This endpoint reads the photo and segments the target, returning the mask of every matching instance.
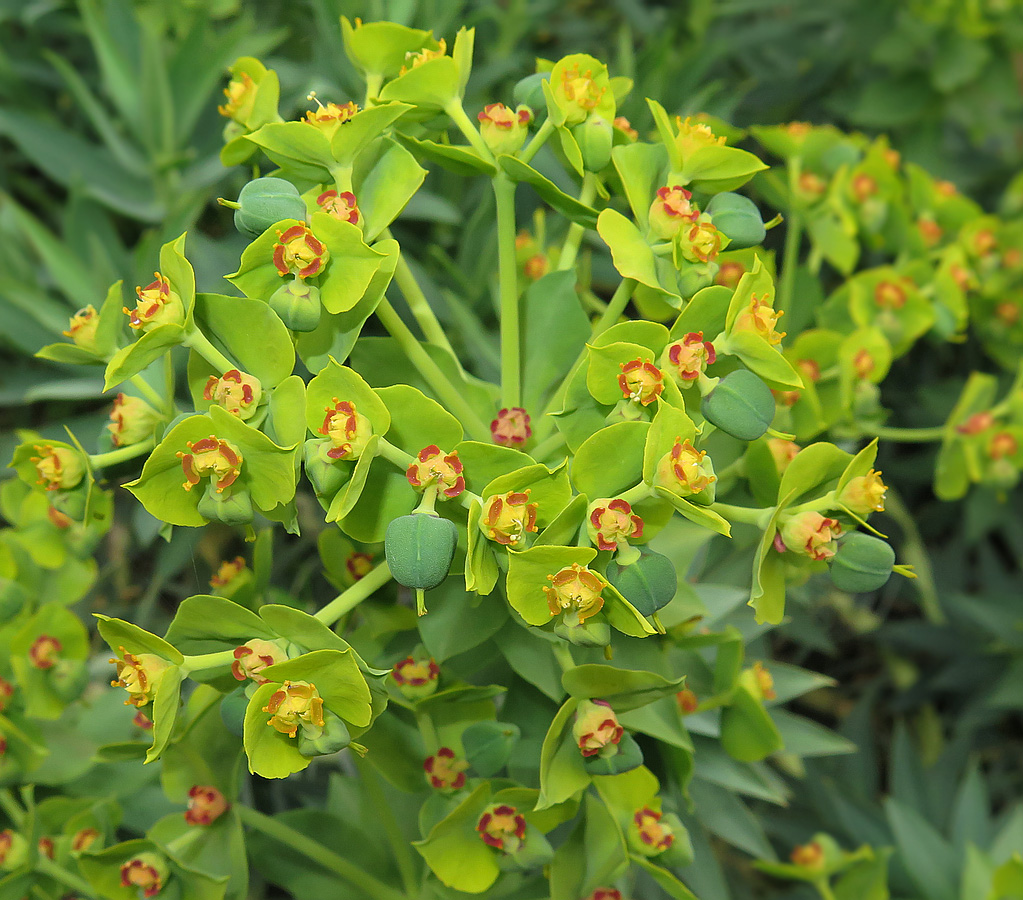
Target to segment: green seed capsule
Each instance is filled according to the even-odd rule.
[[[753,441],[765,434],[770,426],[775,413],[775,403],[773,395],[767,385],[753,373],[744,369],[739,369],[723,377],[708,394],[703,397],[700,410],[706,419],[726,433],[743,441]]]
[[[578,144],[582,155],[584,168],[591,172],[600,172],[610,164],[614,133],[613,125],[601,116],[592,115],[587,120],[572,128],[572,133]]]
[[[513,100],[518,105],[525,105],[534,110],[546,110],[546,102],[542,84],[543,80],[549,81],[550,73],[534,73],[518,81],[513,90]]]
[[[385,557],[392,575],[399,584],[418,590],[428,590],[436,587],[443,582],[449,571],[457,542],[457,529],[451,521],[434,515],[417,513],[395,518],[387,527],[385,537]]]
[[[306,220],[306,207],[297,188],[290,182],[283,179],[271,177],[263,177],[251,181],[242,188],[238,198],[239,208],[235,211],[234,222],[238,231],[250,237],[257,237],[277,222],[287,219]]]
[[[711,216],[713,224],[730,239],[729,250],[742,249],[756,246],[762,243],[766,236],[766,230],[758,208],[750,199],[737,193],[726,192],[714,196],[708,203],[705,212]]]
[[[642,751],[632,735],[627,732],[622,736],[617,753],[605,757],[597,755],[584,758],[583,765],[589,774],[608,776],[620,774],[636,768],[643,764],[644,759]]]
[[[268,301],[270,306],[290,330],[298,332],[310,332],[316,329],[320,322],[321,308],[319,288],[296,279],[284,284],[273,293]]]
[[[859,593],[877,590],[887,582],[892,572],[895,561],[895,552],[884,540],[859,532],[854,532],[843,540],[831,562],[830,575],[833,582],[839,589],[852,593]]]
[[[639,560],[627,566],[620,566],[613,559],[606,569],[605,576],[610,584],[614,587],[644,616],[650,616],[668,604],[673,598],[677,590],[677,575],[673,563],[664,555],[643,547]]]

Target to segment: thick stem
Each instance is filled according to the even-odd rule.
[[[711,504],[709,508],[731,522],[750,524],[763,528],[765,518],[769,519],[774,510],[774,507],[764,508],[750,508],[715,502]]]
[[[96,468],[111,466],[134,458],[150,452],[156,444],[155,437],[151,437],[138,443],[132,444],[102,453],[89,455],[89,460],[92,466]]]
[[[447,350],[457,360],[455,353],[440,322],[437,318],[424,293],[403,255],[399,255],[394,278],[412,313],[428,341]],[[391,236],[385,231],[384,236]]]
[[[800,161],[796,159],[789,159],[788,171],[790,207],[787,213],[788,219],[783,253],[782,272],[777,307],[787,312],[790,308],[794,289],[795,277],[802,238],[803,225],[801,215],[795,206],[795,195],[798,184]]]
[[[569,644],[562,642],[556,642],[552,646],[555,658],[564,673],[575,667],[575,664]]]
[[[95,898],[96,896],[89,883],[77,875],[65,869],[45,856],[40,855],[35,864],[36,871],[72,889],[77,894],[90,898]]]
[[[573,268],[580,248],[581,242],[586,230],[585,226],[573,221],[570,226],[560,253],[557,270],[562,271]],[[596,194],[596,177],[591,173],[586,171],[578,201],[587,206],[591,205]]]
[[[336,874],[373,900],[407,900],[406,894],[377,879],[352,862],[328,849],[321,844],[274,818],[259,812],[253,808],[238,804],[235,808],[241,821],[246,825],[298,852],[324,868]]]
[[[515,248],[516,229],[514,200],[516,184],[503,174],[498,174],[493,180],[493,187],[496,200],[497,216],[501,342],[501,370],[502,404],[507,408],[521,406],[520,318]]]
[[[547,457],[559,449],[567,443],[564,436],[560,431],[555,431],[552,435],[535,447],[529,454],[538,461],[542,461]]]
[[[465,112],[460,99],[456,97],[445,107],[445,111],[480,156],[490,162],[494,162],[494,156],[474,124]]]
[[[25,813],[9,788],[0,789],[0,807],[10,820],[13,825],[20,828],[25,818]]]
[[[382,562],[377,565],[351,587],[344,591],[315,614],[316,618],[328,626],[332,625],[381,587],[391,580],[391,574],[386,562]]]
[[[654,495],[650,486],[644,482],[641,482],[621,494],[617,495],[632,505],[634,505]]]
[[[946,430],[945,426],[938,426],[926,428],[902,428],[891,426],[876,426],[860,425],[860,436],[867,436],[876,437],[895,442],[920,443],[941,441],[944,437]]]
[[[173,403],[173,396],[169,400],[161,395],[139,374],[135,374],[129,378],[130,383],[135,386],[144,399],[159,411],[167,408],[168,402]]]
[[[196,327],[186,333],[183,343],[201,356],[213,367],[222,374],[237,367],[206,338]]]
[[[234,659],[234,649],[218,651],[205,654],[191,655],[186,655],[181,668],[185,675],[198,671],[230,666]]]
[[[555,131],[555,126],[548,115],[527,146],[520,152],[519,157],[522,161],[528,164],[538,151]]]
[[[375,312],[386,329],[398,343],[408,358],[450,411],[459,418],[476,441],[490,442],[491,436],[489,427],[470,406],[459,391],[449,380],[426,351],[388,301],[383,299]]]

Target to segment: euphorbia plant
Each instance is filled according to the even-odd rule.
[[[170,538],[173,528],[226,527],[254,542],[253,556],[224,563],[207,593],[182,600],[162,637],[119,617],[97,616],[135,725],[102,753],[160,765],[166,797],[181,807],[117,842],[115,814],[92,826],[103,840],[47,860],[15,841],[39,838],[33,795],[3,795],[11,825],[10,878],[50,891],[54,882],[103,897],[245,897],[248,880],[244,838],[286,846],[372,898],[482,893],[564,898],[626,895],[652,881],[673,897],[694,897],[688,788],[702,751],[748,766],[782,750],[795,716],[770,713],[778,698],[769,668],[745,662],[744,635],[700,594],[698,552],[730,554],[745,572],[746,628],[783,622],[787,589],[828,573],[837,589],[871,592],[907,569],[866,520],[886,504],[875,436],[901,436],[883,423],[878,388],[892,362],[923,337],[950,341],[967,325],[969,277],[951,272],[961,253],[989,254],[988,243],[940,244],[975,213],[911,170],[908,199],[886,148],[799,124],[759,134],[788,163],[783,183],[721,123],[671,116],[653,99],[649,141],[617,113],[631,85],[588,54],[543,63],[508,96],[467,112],[462,102],[472,63],[473,31],[461,29],[451,44],[402,25],[343,21],[346,53],[367,82],[365,97],[321,103],[296,120],[279,115],[277,76],[253,59],[238,60],[227,88],[224,163],[253,163],[255,176],[228,205],[248,243],[222,292],[197,291],[185,235],[163,246],[154,278],[127,307],[119,285],[73,318],[54,357],[103,366],[107,388],[121,390],[100,447],[25,436],[4,499],[78,558],[109,522],[109,494],[100,482],[135,467],[125,486]],[[481,381],[456,353],[390,227],[425,181],[427,164],[492,183],[501,382]],[[2,779],[31,785],[42,747],[35,723],[89,702],[82,623],[55,602],[31,596],[33,558],[16,534],[0,564],[23,602],[1,606],[11,665],[10,717],[0,720]],[[360,775],[331,801],[354,819],[361,790],[364,834],[386,842],[394,862],[378,869],[257,808],[249,774],[283,780],[316,764]],[[985,381],[939,433],[951,453],[982,458],[980,480],[1018,473],[1019,385],[998,405]],[[324,512],[319,548],[338,595],[323,606],[269,586],[273,529],[299,533],[300,505],[315,498]],[[789,221],[781,276],[761,244],[774,226],[740,190],[755,176]],[[796,276],[803,229],[810,231],[813,277],[826,259],[849,276],[826,301]],[[858,229],[879,249],[897,248],[897,266],[854,273]],[[306,872],[272,854],[256,853],[257,868],[301,896]],[[525,206],[541,203],[564,219],[542,237],[523,232]],[[581,257],[584,239],[615,275],[611,291],[592,282]],[[379,776],[410,796],[407,821],[387,811]],[[177,393],[174,348],[187,349],[187,395]],[[425,341],[387,297],[393,283]],[[546,234],[561,243],[554,271],[546,271]],[[786,700],[815,684],[792,674]],[[98,804],[75,812],[101,819]]]

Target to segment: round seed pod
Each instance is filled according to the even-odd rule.
[[[592,172],[600,172],[610,164],[614,133],[613,125],[601,116],[593,115],[583,122],[573,127],[572,132],[580,148],[585,170]]]
[[[859,593],[877,590],[887,582],[892,572],[895,561],[895,553],[888,543],[876,537],[855,531],[843,540],[831,561],[830,574],[832,581],[839,589],[852,593]]]
[[[759,377],[745,369],[738,369],[723,377],[708,394],[702,398],[701,411],[705,418],[726,433],[743,441],[753,441],[765,434],[770,426],[775,413],[775,401],[770,389]]]
[[[677,590],[677,575],[673,564],[665,555],[642,547],[640,557],[635,563],[622,567],[613,559],[605,571],[605,576],[610,584],[614,587],[644,616],[652,615],[665,606],[672,600]]]
[[[513,90],[513,99],[516,105],[525,105],[534,110],[546,110],[546,102],[542,84],[545,80],[549,81],[550,73],[534,73],[518,81]]]
[[[300,332],[311,332],[317,328],[321,315],[320,291],[318,287],[297,279],[287,281],[271,295],[268,303],[290,330]]]
[[[440,585],[448,574],[457,544],[457,529],[451,521],[434,515],[415,513],[394,519],[387,527],[385,535],[385,557],[394,579],[401,585],[418,590],[429,590]]]
[[[263,177],[251,181],[242,188],[238,198],[239,208],[235,210],[234,223],[238,231],[250,237],[257,237],[277,222],[287,219],[306,220],[306,207],[297,188],[287,180],[271,177]]]
[[[705,212],[711,216],[713,224],[730,240],[729,249],[743,249],[756,246],[762,243],[766,236],[766,230],[758,208],[750,199],[737,193],[726,192],[715,195],[708,203]]]
[[[604,757],[597,755],[583,759],[583,765],[589,774],[606,776],[619,774],[637,768],[643,764],[644,759],[642,751],[632,735],[627,732],[622,735],[617,754]]]

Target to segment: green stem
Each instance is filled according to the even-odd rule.
[[[803,225],[801,214],[795,209],[795,199],[800,169],[800,162],[798,158],[791,158],[788,164],[788,171],[790,206],[783,253],[782,272],[777,307],[787,312],[789,311],[794,290],[795,278],[802,238]]]
[[[641,482],[624,492],[617,495],[632,505],[634,505],[654,495],[650,486],[644,482]]]
[[[769,518],[774,511],[774,507],[762,508],[753,508],[737,506],[716,502],[707,507],[732,522],[756,525],[761,528],[765,518]]]
[[[353,758],[364,783],[369,800],[385,830],[395,858],[405,892],[410,898],[417,894],[417,884],[416,869],[407,839],[403,834],[384,792],[380,777],[372,766],[353,754]]]
[[[376,100],[383,82],[383,75],[376,73],[368,73],[366,79],[366,92],[365,101],[363,105],[364,108],[369,107]]]
[[[424,293],[403,255],[399,255],[394,277],[396,282],[410,309],[428,342],[444,348],[457,360],[455,353],[442,326],[437,318]],[[381,236],[387,238],[391,237],[386,229]]]
[[[230,666],[234,659],[234,649],[195,655],[186,655],[181,668],[184,674],[188,675],[192,672]]]
[[[814,885],[821,897],[821,900],[836,900],[836,896],[832,890],[827,879],[822,878],[821,880],[814,882]]]
[[[167,408],[168,399],[162,396],[139,374],[135,374],[128,379],[136,388],[143,397],[147,401],[158,410]],[[169,402],[173,403],[173,397]]]
[[[583,236],[586,230],[585,226],[573,221],[570,226],[560,253],[557,271],[563,271],[574,267]],[[596,178],[591,172],[585,172],[582,187],[579,197],[579,202],[586,206],[591,206],[596,194]]]
[[[538,151],[555,131],[555,126],[548,115],[527,146],[520,152],[519,157],[522,161],[528,164]]]
[[[491,439],[490,429],[467,402],[462,394],[449,380],[426,351],[388,301],[383,299],[375,312],[385,328],[397,342],[411,362],[451,412],[461,419],[463,424],[476,440],[489,443]]]
[[[25,813],[9,788],[0,789],[0,806],[14,825],[20,829],[25,817]]]
[[[494,156],[474,124],[465,112],[460,99],[456,97],[445,106],[445,111],[480,156],[489,162],[494,163]]]
[[[111,466],[150,452],[156,444],[154,436],[140,442],[102,453],[89,455],[89,460],[92,466],[97,468]]]
[[[497,217],[501,343],[501,371],[502,403],[505,408],[518,407],[521,403],[520,319],[515,247],[516,231],[514,200],[516,184],[503,174],[498,174],[492,181],[496,201]]]
[[[202,357],[221,374],[238,367],[215,347],[198,329],[194,328],[186,333],[183,343]]]
[[[90,884],[80,877],[58,865],[47,857],[40,855],[35,864],[36,871],[70,888],[84,897],[95,898],[96,894],[92,889]]]
[[[944,437],[946,432],[946,426],[938,426],[927,428],[902,428],[896,427],[860,425],[860,436],[866,436],[877,437],[896,442],[920,443],[941,441]]]
[[[167,352],[164,356],[163,360],[164,372],[164,388],[165,392],[164,407],[167,415],[172,419],[177,413],[175,402],[175,372],[173,356],[171,352]]]
[[[338,165],[330,169],[338,193],[352,193],[352,165],[344,166]]]
[[[914,518],[897,493],[889,487],[885,499],[885,512],[892,517],[902,530],[903,538],[902,553],[913,566],[917,577],[914,582],[920,598],[920,604],[926,619],[932,624],[941,625],[946,623],[947,619],[941,607],[927,550]]]
[[[318,842],[281,822],[250,807],[239,804],[234,807],[242,823],[300,853],[324,868],[336,874],[373,900],[407,900],[406,894],[379,880],[365,871],[358,865],[328,849]]]
[[[564,435],[559,431],[555,431],[552,435],[535,447],[530,454],[534,459],[541,461],[548,456],[562,447],[566,442]]]
[[[391,580],[391,574],[386,562],[381,562],[352,586],[344,591],[315,614],[315,618],[327,625],[331,626],[377,590]]]
[[[570,646],[566,643],[560,641],[552,645],[555,658],[564,673],[575,667],[575,663],[571,651]]]

